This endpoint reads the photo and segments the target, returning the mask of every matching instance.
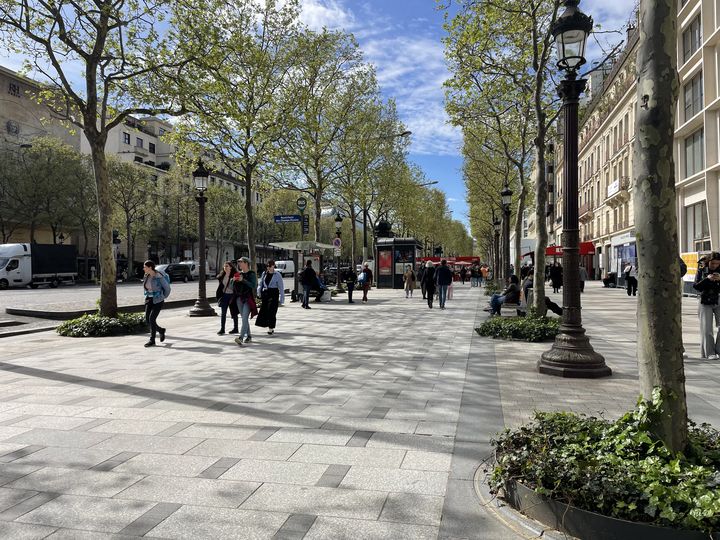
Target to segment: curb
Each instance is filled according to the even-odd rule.
[[[63,321],[80,317],[86,314],[92,314],[97,312],[97,308],[81,310],[67,311],[42,311],[34,309],[15,308],[9,307],[5,309],[6,314],[28,317]],[[164,307],[168,309],[174,308],[191,306],[195,304],[196,299],[188,299],[182,300],[166,301]],[[144,304],[127,306],[119,306],[117,311],[125,313],[145,311]]]
[[[0,332],[0,339],[7,337],[10,337],[22,335],[37,333],[48,331],[54,331],[56,328],[56,326],[46,326],[44,327],[37,327],[33,328],[12,330],[7,332]]]

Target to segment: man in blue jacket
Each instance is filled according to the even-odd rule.
[[[447,261],[442,258],[440,265],[435,272],[435,276],[439,297],[440,308],[441,310],[445,309],[445,303],[446,301],[448,288],[452,282],[453,278],[453,272],[447,265]]]

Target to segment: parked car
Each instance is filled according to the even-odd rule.
[[[162,264],[156,266],[156,270],[166,273],[170,278],[172,282],[180,281],[187,282],[193,280],[189,265],[177,263],[171,264]]]
[[[190,269],[190,273],[193,279],[199,278],[199,274],[200,266],[199,261],[183,261],[178,264],[187,265]],[[211,277],[209,265],[208,260],[205,264],[206,268],[206,279],[209,279]]]

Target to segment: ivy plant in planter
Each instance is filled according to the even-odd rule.
[[[639,400],[636,408],[615,421],[563,412],[537,412],[532,422],[513,431],[507,430],[494,441],[497,463],[490,480],[491,490],[497,494],[513,481],[520,482],[537,493],[584,510],[624,520],[677,529],[702,531],[708,533],[720,530],[720,432],[706,424],[689,426],[689,446],[685,454],[673,454],[649,432],[649,419],[662,412],[660,394],[656,391],[651,402]]]
[[[56,330],[60,335],[68,337],[101,337],[137,333],[147,329],[143,313],[119,313],[117,318],[99,316],[99,314],[87,314],[75,319],[66,321],[59,325]]]
[[[488,296],[491,296],[496,293],[502,292],[502,290],[498,284],[493,280],[491,281],[485,281],[485,283],[484,288],[485,286],[484,294]]]
[[[530,312],[526,317],[492,317],[483,322],[476,330],[480,336],[508,339],[516,339],[531,342],[537,342],[554,339],[559,330],[560,319],[556,318],[540,317]]]

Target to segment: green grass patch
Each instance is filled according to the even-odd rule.
[[[663,414],[657,390],[651,402],[639,400],[636,408],[615,421],[564,412],[536,412],[533,422],[514,430],[507,430],[493,441],[497,462],[490,481],[492,492],[497,493],[513,478],[539,493],[582,509],[621,519],[667,527],[710,532],[720,529],[720,433],[708,424],[697,425],[690,423],[690,443],[687,455],[671,453],[649,430],[651,417]]]
[[[119,313],[117,318],[99,316],[99,314],[87,314],[75,319],[66,321],[59,325],[56,330],[58,334],[68,337],[100,337],[131,334],[146,330],[147,326],[145,322],[144,314],[140,313]]]
[[[554,339],[559,330],[560,319],[556,318],[540,317],[530,315],[523,317],[492,317],[483,322],[480,327],[476,328],[477,333],[482,336],[507,339],[513,339],[522,340],[530,342],[539,342]]]

